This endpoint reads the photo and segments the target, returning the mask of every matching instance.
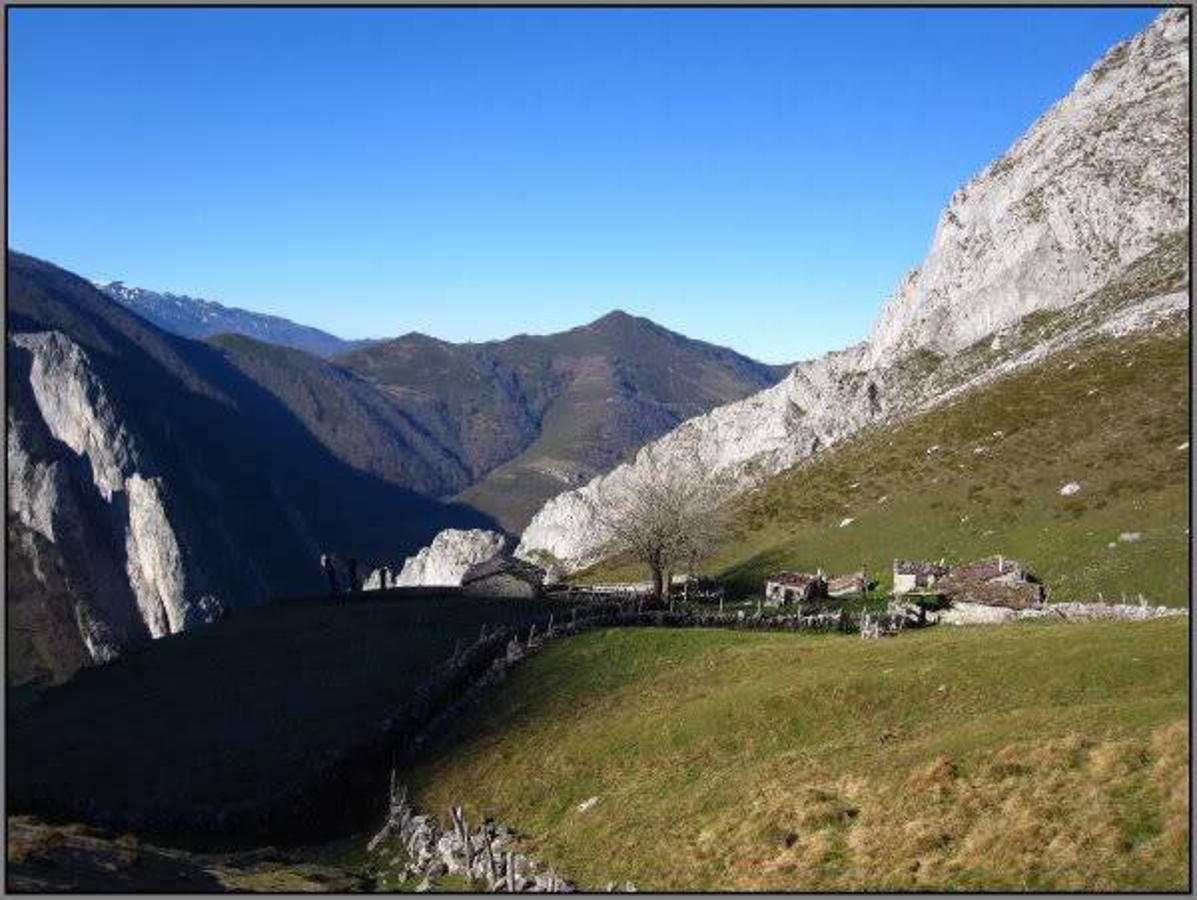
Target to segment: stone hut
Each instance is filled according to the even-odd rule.
[[[941,580],[938,589],[954,603],[963,602],[1015,609],[1023,609],[1039,605],[1045,598],[1045,588],[1022,564],[999,555],[988,559],[953,567],[947,576]]]
[[[998,582],[1010,584],[1025,582],[1030,580],[1029,573],[1021,563],[1000,555],[982,560],[953,567],[948,574],[953,578],[961,580],[985,582]]]
[[[871,584],[863,572],[856,572],[849,574],[832,577],[827,581],[827,592],[830,597],[838,597],[863,594]]]
[[[766,606],[777,607],[793,603],[804,603],[827,597],[827,582],[821,572],[816,574],[788,572],[783,572],[768,579],[765,584]]]
[[[535,598],[541,596],[544,589],[545,571],[536,565],[512,557],[499,554],[487,560],[470,566],[461,578],[462,593],[469,596],[497,598]]]
[[[893,563],[893,596],[898,596],[921,589],[931,588],[939,580],[948,574],[948,568],[942,562],[938,563],[912,560],[895,559]]]

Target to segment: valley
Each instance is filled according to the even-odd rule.
[[[389,339],[349,340],[295,321],[179,294],[93,281],[14,248],[6,254],[6,890],[21,892],[1024,891],[1186,892],[1191,886],[1192,405],[1189,10],[1169,7],[1080,72],[1019,138],[946,197],[925,257],[894,285],[863,340],[789,365],[771,365],[618,309],[591,321],[599,286],[579,287],[567,330],[460,342],[413,331]],[[543,219],[526,259],[504,241],[523,209],[486,219],[483,192],[462,187],[478,255],[460,221],[443,259],[415,239],[438,218],[417,216],[399,240],[385,226],[407,209],[372,181],[362,245],[328,263],[379,317],[435,271],[454,325],[546,291],[540,281],[502,282],[500,261],[549,278],[558,262]],[[801,248],[819,304],[752,305],[770,276],[738,285],[723,302],[760,332],[832,334],[812,312],[845,304],[817,258],[834,248]],[[699,263],[718,286],[720,268],[683,242],[672,248],[646,219],[635,250],[679,268],[629,294],[632,304],[660,289],[663,322],[696,293],[684,270]],[[422,180],[428,159],[387,156],[386,178]],[[881,266],[890,248],[856,248],[845,268]],[[241,270],[249,297],[267,281],[255,254]],[[879,194],[851,216],[880,216],[891,199]],[[315,308],[299,266],[286,283]],[[348,230],[364,213],[321,219]],[[576,261],[593,279],[609,261]],[[511,161],[494,153],[495,186]]]
[[[436,406],[453,432],[475,480],[456,499],[494,517],[507,530],[517,535],[547,499],[614,467],[640,446],[690,418],[779,382],[787,367],[770,367],[729,350],[683,337],[649,321],[617,310],[583,327],[547,336],[520,335],[506,340],[476,344],[452,344],[414,333],[336,356],[336,362],[381,386],[392,397]]]

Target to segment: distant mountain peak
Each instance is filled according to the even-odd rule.
[[[656,325],[652,320],[639,316],[634,315],[622,309],[616,308],[583,327],[593,329],[600,329],[614,327],[627,327],[631,325]]]
[[[280,317],[227,306],[212,300],[127,286],[121,279],[104,283],[91,281],[104,295],[166,331],[193,339],[203,339],[222,334],[237,334],[327,357],[351,349],[361,343],[346,340],[318,329]]]

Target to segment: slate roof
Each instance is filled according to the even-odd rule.
[[[945,575],[948,571],[947,567],[941,564],[926,561],[895,559],[893,563],[893,574],[914,575],[931,575],[940,576]]]
[[[543,585],[546,571],[537,566],[511,556],[498,554],[489,559],[469,567],[463,575],[461,583],[463,585],[486,578],[502,574],[506,574],[537,585]]]
[[[1013,572],[1025,572],[1024,568],[1017,561],[1002,557],[994,557],[954,567],[949,574],[955,579],[977,581],[986,581]]]
[[[832,592],[848,590],[859,590],[863,588],[865,584],[865,577],[863,572],[857,572],[834,577],[828,580],[828,589]]]
[[[775,583],[793,587],[804,587],[812,583],[822,580],[820,576],[806,573],[783,572],[766,579],[770,583]]]

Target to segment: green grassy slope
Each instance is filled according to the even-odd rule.
[[[46,815],[64,807],[74,817],[86,801],[123,822],[172,818],[203,806],[258,802],[303,783],[327,762],[373,733],[383,719],[409,700],[413,689],[436,663],[448,658],[458,640],[468,643],[477,637],[482,623],[507,624],[546,618],[550,606],[537,601],[484,601],[462,598],[378,599],[344,603],[313,601],[242,610],[215,625],[141,645],[115,664],[84,670],[64,686],[49,689],[38,703],[12,714],[7,733],[9,810]]]
[[[860,888],[1183,889],[1188,875],[1186,620],[1134,624],[1030,624],[995,628],[933,629],[879,642],[848,637],[679,630],[617,630],[593,633],[551,646],[518,670],[491,702],[466,717],[408,778],[421,808],[436,811],[466,800],[468,817],[492,816],[527,833],[529,848],[587,886],[630,877],[642,889],[855,889]],[[584,813],[576,807],[592,796],[599,800]]]
[[[741,596],[760,592],[766,575],[781,569],[852,571],[864,565],[888,587],[893,557],[963,560],[999,553],[1023,561],[1046,582],[1056,600],[1145,595],[1150,601],[1174,606],[1187,604],[1189,450],[1177,448],[1189,440],[1187,332],[1091,342],[961,395],[938,409],[889,427],[871,430],[771,479],[738,503],[732,533],[710,566]],[[641,575],[632,567],[608,567],[583,575],[583,580]],[[1063,497],[1058,490],[1070,480],[1081,483],[1081,493]],[[1138,542],[1119,541],[1122,533],[1139,533]]]

